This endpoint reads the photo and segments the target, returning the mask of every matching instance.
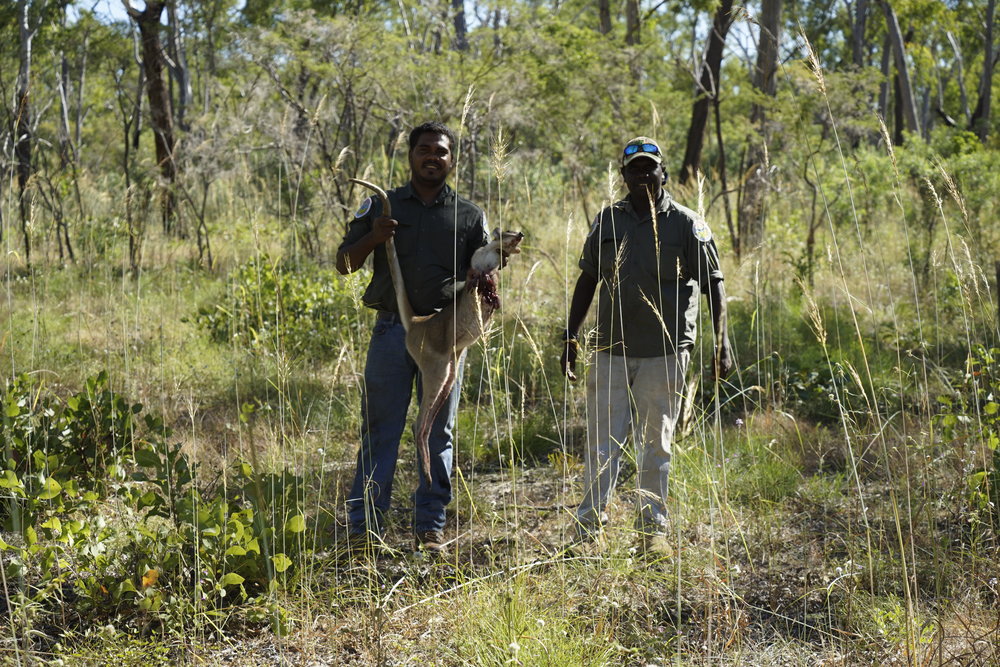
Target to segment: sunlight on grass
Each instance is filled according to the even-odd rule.
[[[634,664],[991,664],[999,654],[1000,353],[995,308],[996,186],[981,173],[992,169],[916,141],[896,147],[882,118],[863,118],[868,134],[845,136],[832,90],[840,83],[811,58],[782,70],[826,120],[822,137],[790,118],[773,202],[764,244],[737,259],[731,251],[718,172],[708,169],[693,186],[669,185],[678,201],[704,210],[722,251],[737,372],[722,383],[710,380],[711,323],[703,309],[671,465],[669,556],[645,553],[632,525],[636,492],[634,452],[627,448],[606,531],[595,544],[574,544],[573,514],[580,500],[587,431],[585,387],[564,380],[557,363],[580,250],[593,214],[622,195],[611,148],[579,168],[526,149],[499,111],[466,83],[450,92],[463,148],[455,173],[456,190],[481,201],[491,225],[525,232],[523,250],[499,276],[504,308],[468,354],[458,420],[447,558],[412,551],[410,490],[418,484],[411,432],[403,433],[386,540],[361,554],[347,549],[345,506],[359,440],[361,384],[373,316],[361,301],[369,270],[341,277],[330,262],[360,195],[344,183],[353,172],[398,185],[406,175],[406,134],[395,125],[387,138],[332,151],[319,170],[308,166],[321,106],[277,119],[297,141],[236,157],[204,200],[213,242],[211,266],[188,240],[167,235],[148,217],[138,271],[131,268],[124,202],[108,194],[120,183],[80,178],[91,215],[78,223],[77,262],[62,261],[41,209],[32,267],[16,252],[16,188],[0,193],[5,251],[0,331],[5,469],[0,481],[2,584],[7,613],[0,655],[13,665],[60,659],[138,665],[185,661],[229,664],[258,649],[282,664],[358,664],[599,665]],[[650,102],[637,126],[668,132],[662,108]],[[581,370],[594,358],[593,340],[581,334]]]

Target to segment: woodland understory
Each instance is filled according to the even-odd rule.
[[[0,665],[120,665],[994,665],[1000,662],[1000,344],[998,333],[1000,146],[992,107],[995,0],[763,0],[490,2],[237,0],[102,2],[11,0],[0,5],[0,420],[4,462],[0,480]],[[407,132],[428,119],[445,121],[459,136],[451,186],[483,208],[491,225],[524,232],[522,250],[499,275],[503,308],[466,359],[445,558],[414,551],[409,524],[418,471],[410,432],[403,439],[385,548],[375,553],[346,553],[345,505],[359,443],[361,381],[374,314],[360,303],[371,269],[339,276],[333,257],[363,193],[350,177],[394,188],[408,178]],[[633,530],[634,461],[628,457],[600,542],[572,545],[587,440],[585,387],[565,380],[557,363],[580,250],[594,215],[624,194],[617,165],[622,144],[637,135],[655,137],[663,146],[671,196],[705,217],[721,251],[736,372],[721,383],[711,381],[711,324],[703,312],[670,474],[671,555],[646,553]],[[581,371],[595,350],[584,331]]]

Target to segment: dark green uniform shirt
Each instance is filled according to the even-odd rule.
[[[433,204],[425,205],[408,184],[387,192],[393,218],[399,222],[394,239],[410,303],[416,315],[428,315],[445,306],[453,297],[453,287],[457,276],[464,281],[473,253],[488,242],[483,210],[458,195],[446,184]],[[373,275],[363,297],[364,305],[378,310],[399,312],[384,245],[380,245],[373,251]],[[373,196],[364,202],[351,222],[340,249],[350,246],[371,231],[373,220],[381,215],[381,202]]]
[[[636,357],[651,357],[675,354],[677,350],[689,349],[695,344],[700,293],[707,292],[710,281],[723,279],[717,249],[707,224],[694,212],[673,202],[665,192],[656,203],[657,223],[655,230],[650,215],[640,218],[627,198],[601,211],[596,218],[588,235],[579,264],[581,270],[601,283],[598,301],[598,349],[615,354]]]

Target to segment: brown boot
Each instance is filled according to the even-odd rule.
[[[415,535],[415,550],[422,551],[439,555],[447,555],[447,548],[445,539],[443,533],[437,530],[421,531]]]

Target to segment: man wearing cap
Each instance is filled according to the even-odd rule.
[[[642,535],[644,547],[668,552],[666,505],[673,433],[679,414],[685,373],[696,337],[700,292],[707,295],[716,340],[713,366],[715,377],[724,377],[733,369],[727,334],[725,293],[717,249],[708,225],[693,211],[674,202],[663,188],[666,178],[657,141],[640,136],[624,145],[620,171],[629,195],[598,213],[588,234],[579,263],[581,271],[572,296],[561,361],[564,374],[575,382],[579,330],[597,292],[596,352],[587,378],[587,448],[585,462],[584,497],[576,513],[578,537],[595,539],[606,519],[604,512],[618,477],[622,447],[630,435],[636,450],[638,497],[635,525]]]
[[[488,242],[484,213],[480,208],[456,194],[445,182],[454,165],[455,134],[443,123],[433,122],[414,127],[409,136],[410,181],[387,193],[394,218],[385,217],[377,200],[366,199],[350,224],[337,255],[337,268],[343,275],[356,270],[373,254],[373,275],[362,302],[377,311],[366,360],[363,385],[361,441],[354,480],[348,501],[349,545],[359,551],[378,544],[384,532],[400,442],[418,369],[405,346],[405,330],[400,319],[384,243],[393,237],[409,300],[417,315],[430,315],[453,300],[456,276],[465,276],[474,252]],[[414,494],[413,530],[418,549],[444,553],[445,508],[451,501],[452,437],[459,401],[462,373],[461,361],[453,390],[433,423],[429,438],[431,482],[419,475],[419,485]]]

